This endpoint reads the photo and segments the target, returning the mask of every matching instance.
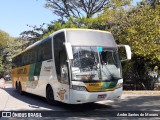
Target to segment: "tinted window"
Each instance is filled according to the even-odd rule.
[[[14,58],[13,59],[13,68],[16,67],[23,66],[29,64],[31,64],[43,61],[50,59],[52,59],[52,55],[51,42],[51,38],[47,38],[43,41],[45,42],[41,41],[43,42],[38,45],[19,55]]]
[[[38,51],[37,49],[38,53],[37,52],[38,55],[38,61],[42,61],[47,60],[52,58],[52,54],[51,45],[51,37],[50,39],[44,42],[37,47]]]
[[[55,63],[57,76],[59,81],[63,83],[68,83],[68,66],[66,60],[67,60],[67,56],[64,44],[65,40],[64,33],[62,33],[64,32],[60,33],[54,36],[54,44],[53,42],[54,46],[54,51]]]

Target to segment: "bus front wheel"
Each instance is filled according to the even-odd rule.
[[[56,105],[57,103],[54,98],[54,96],[52,88],[50,86],[48,87],[47,88],[46,92],[46,96],[47,102],[51,105]]]

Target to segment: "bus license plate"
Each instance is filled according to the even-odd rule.
[[[98,95],[98,98],[106,98],[107,95],[105,94],[101,94],[103,95]]]

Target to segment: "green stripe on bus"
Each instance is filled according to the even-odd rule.
[[[38,63],[31,64],[30,66],[29,77],[29,81],[34,80],[34,76],[40,76],[41,66],[42,66],[42,62],[38,62]]]
[[[103,84],[101,88],[99,89],[107,89],[114,88],[117,84],[118,81],[113,81],[111,82],[103,82]]]
[[[38,62],[40,63],[36,63],[35,66],[34,76],[39,76],[40,74],[42,63],[43,62]]]

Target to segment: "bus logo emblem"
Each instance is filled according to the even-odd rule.
[[[61,90],[58,92],[57,93],[62,101],[63,99],[64,101],[64,95],[66,91],[65,89],[63,90]]]

